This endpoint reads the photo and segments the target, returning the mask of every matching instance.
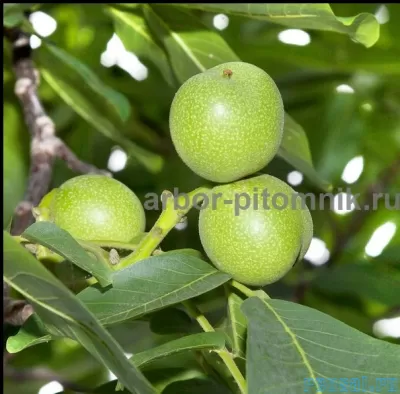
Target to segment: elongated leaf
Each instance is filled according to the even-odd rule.
[[[247,327],[247,322],[246,318],[241,309],[241,306],[243,302],[243,299],[235,293],[231,292],[228,297],[228,310],[229,326],[230,332],[232,339],[232,349],[235,357],[239,357],[244,358],[245,356],[246,339]]]
[[[400,273],[393,269],[389,269],[385,267],[379,268],[374,265],[360,264],[348,264],[335,267],[324,272],[317,276],[313,282],[312,286],[322,291],[335,294],[353,295],[367,299],[374,300],[390,307],[395,307],[400,305]]]
[[[44,48],[48,55],[51,55],[53,59],[61,62],[64,66],[68,67],[71,72],[75,72],[82,82],[83,80],[89,88],[103,99],[105,104],[113,109],[123,122],[129,118],[131,110],[129,102],[126,97],[103,83],[91,69],[74,57],[60,48],[53,45],[47,44]]]
[[[209,29],[199,21],[196,17],[182,9],[178,9],[174,7],[165,7],[144,5],[144,14],[151,29],[154,33],[164,45],[168,54],[172,67],[179,82],[182,83],[195,74],[202,72],[221,63],[239,60],[237,56],[218,33]]]
[[[140,353],[138,353],[131,357],[130,360],[136,367],[142,369],[152,362],[156,360],[180,353],[197,350],[215,350],[222,349],[225,344],[225,338],[223,333],[213,332],[202,332],[204,333],[195,334],[187,336],[171,341],[159,346]],[[122,388],[121,384],[118,383],[117,390]]]
[[[131,357],[130,360],[137,368],[142,368],[153,361],[174,354],[187,351],[206,349],[212,350],[213,349],[222,349],[225,344],[225,338],[223,333],[213,332],[205,332],[203,333],[195,334],[183,337],[169,342],[144,352],[138,353]]]
[[[111,275],[113,271],[110,266],[109,266],[102,261],[99,261],[90,256],[68,232],[60,228],[53,223],[49,222],[38,222],[33,224],[23,233],[23,237],[34,243],[38,243],[44,246],[67,259],[80,268],[88,272],[97,279],[102,286],[106,286],[111,284]]]
[[[41,73],[47,82],[62,99],[84,119],[104,135],[114,141],[126,150],[129,156],[140,163],[153,173],[161,170],[163,161],[161,157],[137,145],[125,138],[120,131],[123,126],[123,121],[129,116],[130,110],[129,103],[125,97],[102,83],[99,79],[91,70],[78,60],[57,47],[48,44],[41,48],[38,58]]]
[[[309,178],[309,180],[319,188],[325,191],[330,191],[332,186],[321,178],[314,168],[313,165],[307,137],[302,127],[296,122],[285,112],[284,131],[282,142],[277,155],[279,156],[290,164],[299,171]]]
[[[331,31],[347,34],[355,41],[360,43],[367,47],[370,47],[375,44],[379,37],[379,24],[374,15],[366,13],[362,13],[352,17],[336,17],[329,4],[293,4],[289,3],[279,4],[202,4],[199,3],[187,4],[182,3],[176,5],[212,12],[220,12],[248,17],[255,19],[259,19],[295,28],[308,29]]]
[[[76,297],[70,291],[24,248],[15,241],[8,233],[4,232],[4,280],[21,294],[33,305],[36,312],[43,320],[50,331],[55,335],[67,336],[79,342],[102,363],[114,373],[126,387],[134,393],[143,394],[153,394],[154,390],[144,377],[126,358],[120,346]]]
[[[263,393],[286,394],[305,392],[314,393],[332,391],[329,385],[334,383],[334,379],[341,378],[341,386],[350,392],[364,376],[372,383],[376,378],[399,379],[400,347],[368,336],[323,313],[301,305],[281,300],[262,300],[254,296],[244,301],[242,309],[248,320],[247,359],[247,377],[249,393]],[[370,393],[377,392],[368,389],[362,392]],[[337,381],[335,392],[340,391]]]
[[[204,261],[190,255],[165,253],[159,256],[151,257],[114,273],[113,278],[113,287],[106,292],[95,286],[83,290],[78,296],[94,314],[103,325],[115,324],[129,319],[136,318],[142,315],[197,296],[216,288],[230,279],[229,275],[220,272]]]
[[[122,41],[126,49],[133,52],[140,58],[147,58],[157,65],[166,81],[173,86],[175,82],[171,67],[165,52],[157,43],[148,27],[144,18],[141,14],[133,9],[128,12],[115,8],[110,7],[109,12],[113,20],[116,33]]]

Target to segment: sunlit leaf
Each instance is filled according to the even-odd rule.
[[[352,17],[336,17],[329,4],[293,4],[289,3],[275,4],[202,4],[198,3],[190,4],[182,4],[178,6],[189,7],[195,9],[199,9],[211,12],[220,12],[248,17],[249,18],[259,19],[291,27],[303,29],[310,29],[332,31],[347,34],[354,40],[368,47],[370,47],[375,44],[379,37],[379,24],[374,15],[366,13],[362,13]]]
[[[136,12],[132,9],[129,13],[116,8],[110,8],[109,12],[113,19],[116,33],[123,43],[126,49],[133,52],[140,58],[148,59],[158,66],[164,78],[170,85],[174,85],[175,81],[172,72],[166,53],[155,40],[145,21],[144,17],[140,13]]]
[[[47,334],[47,331],[43,323],[39,318],[37,314],[32,314],[29,318],[19,330],[17,334],[9,337],[7,341],[6,348],[9,353],[17,353],[21,351],[26,348],[42,343],[47,342],[54,339],[50,334]]]
[[[172,7],[167,7],[144,5],[144,14],[151,29],[158,38],[163,44],[168,54],[172,67],[179,82],[182,83],[192,76],[224,62],[240,60],[238,58],[221,36],[216,32],[209,29],[204,25],[194,16],[185,10]]]

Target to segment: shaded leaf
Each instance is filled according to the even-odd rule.
[[[175,393],[184,394],[231,394],[231,391],[229,389],[213,380],[207,379],[191,379],[175,382],[169,385],[163,390],[162,394],[177,394]]]
[[[399,378],[400,351],[398,346],[368,336],[323,313],[301,305],[281,300],[270,300],[253,297],[244,301],[242,309],[248,320],[247,359],[247,373],[248,389],[250,393],[261,393],[288,394],[307,390],[311,393],[326,391],[330,380],[341,376],[343,388],[350,390],[354,385],[353,380],[365,376],[374,381],[376,377]]]
[[[169,84],[173,86],[175,82],[169,62],[166,53],[157,43],[148,27],[144,18],[140,13],[136,13],[133,8],[129,13],[116,8],[109,8],[109,12],[114,22],[115,31],[116,33],[123,43],[126,49],[135,53],[138,57],[151,60],[160,70],[164,78]]]
[[[195,369],[185,368],[187,369],[179,368],[162,368],[146,371],[144,371],[144,374],[149,381],[151,382],[158,392],[162,392],[163,389],[170,384],[176,381],[186,380],[190,379],[199,378],[205,378],[204,374],[199,371]],[[118,381],[114,380],[103,385],[95,389],[94,393],[99,394],[109,394],[115,392],[115,387],[117,382]],[[129,394],[129,390],[123,389],[125,390],[117,392],[120,394]]]
[[[43,320],[49,330],[53,335],[66,336],[76,340],[80,343],[102,363],[114,373],[128,389],[134,393],[143,394],[153,394],[154,390],[144,377],[126,358],[120,346],[76,297],[38,261],[25,249],[15,241],[8,233],[4,232],[4,280],[22,295],[33,305],[36,312]]]
[[[156,360],[180,353],[189,351],[200,350],[215,350],[222,349],[225,345],[225,338],[223,333],[213,332],[202,332],[204,333],[195,334],[187,336],[171,341],[159,346],[137,354],[131,357],[130,360],[136,367],[142,369],[152,362]],[[121,384],[118,383],[116,390],[118,390],[122,388]]]
[[[329,191],[332,187],[329,183],[323,180],[313,167],[307,136],[302,127],[292,118],[285,112],[284,130],[282,142],[277,155],[286,161],[299,171],[309,178],[309,180],[322,190]]]
[[[4,143],[3,148],[3,160],[4,164],[3,179],[3,229],[10,225],[14,211],[19,201],[23,199],[26,186],[28,170],[29,150],[29,135],[22,126],[22,120],[16,106],[6,101],[3,105],[3,139]]]
[[[130,111],[130,104],[124,96],[105,85],[101,81],[87,66],[61,49],[49,44],[42,47],[39,53],[40,70],[43,77],[59,96],[84,119],[104,135],[117,143],[125,149],[130,157],[136,160],[152,172],[159,172],[163,162],[161,157],[137,145],[124,137],[120,131],[123,126],[123,121],[129,117]]]
[[[259,19],[295,28],[331,31],[347,34],[355,41],[360,43],[367,47],[370,47],[375,44],[379,37],[380,26],[374,15],[366,13],[362,13],[352,17],[336,17],[329,4],[293,4],[287,3],[275,4],[198,4],[178,4],[180,6],[212,12],[220,12],[242,16],[255,19]]]
[[[106,105],[112,108],[120,118],[122,121],[126,121],[129,117],[131,112],[130,104],[126,97],[103,83],[97,75],[92,70],[79,60],[60,48],[56,47],[55,45],[47,44],[44,48],[48,55],[51,55],[53,59],[63,63],[63,65],[68,67],[71,72],[75,72],[80,78],[89,88],[103,99]],[[50,57],[46,60],[50,61]]]
[[[229,321],[228,325],[230,333],[232,340],[232,349],[235,357],[239,357],[244,358],[245,356],[246,339],[247,327],[247,322],[246,318],[241,309],[241,307],[243,300],[240,296],[233,292],[231,292],[228,297],[228,317]]]
[[[385,266],[379,268],[374,265],[366,264],[344,264],[324,271],[313,280],[312,286],[322,291],[332,294],[354,295],[366,299],[374,300],[390,307],[395,307],[400,305],[400,273]]]
[[[115,324],[129,319],[136,318],[147,313],[181,302],[207,292],[221,285],[230,279],[229,275],[222,273],[204,261],[190,255],[166,253],[142,260],[113,274],[113,287],[104,293],[98,286],[93,286],[82,291],[78,296],[94,314],[103,325]]]
[[[97,260],[90,256],[68,232],[60,228],[53,223],[49,222],[36,222],[23,232],[23,237],[34,243],[38,243],[48,248],[54,252],[62,256],[80,268],[88,272],[97,279],[102,286],[106,286],[111,284],[111,275],[113,271],[106,263],[100,260]]]
[[[152,349],[136,354],[129,359],[137,368],[142,368],[153,361],[177,353],[188,351],[205,349],[214,350],[223,348],[225,344],[225,337],[223,333],[215,332],[202,332],[204,333],[195,334],[183,337],[169,342]]]
[[[36,3],[17,4],[4,4],[3,9],[3,25],[10,28],[21,24],[25,20],[24,11],[34,8],[36,9],[41,5]]]
[[[168,54],[172,67],[179,82],[182,83],[194,75],[204,71],[221,63],[240,60],[220,35],[216,32],[209,29],[203,24],[193,15],[185,10],[172,7],[153,6],[144,5],[144,14],[151,29],[158,38],[163,44]]]
[[[159,311],[152,314],[150,320],[150,327],[151,331],[157,334],[166,335],[170,334],[183,333],[185,334],[193,332],[199,331],[200,329],[197,323],[192,320],[185,311],[175,308],[168,308]]]

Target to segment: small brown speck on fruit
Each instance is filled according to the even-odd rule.
[[[226,77],[230,78],[233,74],[232,70],[228,69],[224,69],[223,72],[223,76]]]

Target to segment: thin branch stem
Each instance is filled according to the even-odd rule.
[[[232,376],[236,382],[242,394],[247,394],[247,386],[246,381],[243,376],[236,364],[231,353],[224,347],[223,349],[216,352],[222,360],[230,372]],[[205,332],[215,332],[214,328],[209,322],[205,316],[198,310],[194,303],[190,300],[185,300],[183,304],[187,310],[190,316],[196,320]]]
[[[234,280],[233,279],[230,283],[232,287],[233,287],[237,289],[243,294],[248,297],[252,297],[256,296],[255,292],[250,289],[244,285]]]
[[[176,200],[170,191],[164,191],[162,195],[162,201],[167,200],[166,204],[166,208],[162,213],[148,234],[143,238],[134,252],[125,258],[121,260],[118,266],[118,270],[126,267],[150,256],[166,236],[184,217],[193,205],[195,195],[197,204],[202,201],[201,194],[206,195],[210,190],[210,189],[203,187],[196,189],[188,194],[189,202],[185,197],[187,196],[178,196]],[[185,208],[179,208],[183,206]]]

